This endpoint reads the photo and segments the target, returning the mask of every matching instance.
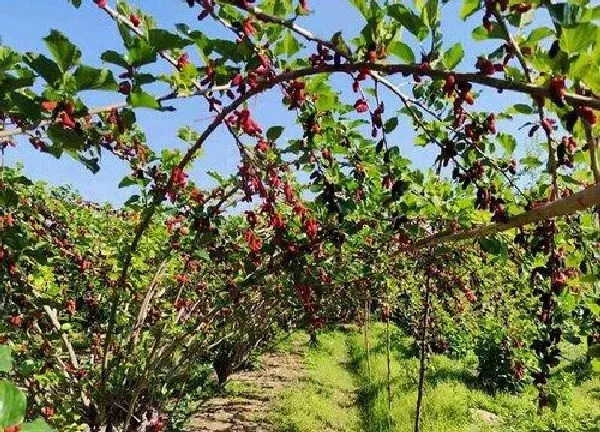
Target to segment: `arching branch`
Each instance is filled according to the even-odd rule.
[[[241,95],[229,105],[225,107],[213,120],[190,149],[186,153],[179,164],[182,169],[193,159],[204,143],[224,120],[230,114],[250,98],[266,91],[283,82],[292,81],[296,79],[319,74],[341,72],[355,72],[365,68],[390,73],[400,73],[411,74],[417,72],[418,65],[408,64],[384,65],[386,64],[357,63],[355,64],[324,65],[285,72],[259,84],[253,89]],[[482,83],[490,87],[511,90],[527,94],[549,96],[549,89],[536,86],[531,84],[512,82],[470,73],[453,73],[457,79],[466,81]],[[157,206],[164,200],[167,192],[173,186],[173,180],[171,176],[165,187],[160,190],[156,191],[154,199],[145,212],[135,234],[130,250],[135,250],[143,234],[148,226]],[[600,100],[578,95],[569,94],[566,99],[588,105],[592,101],[600,107]],[[425,74],[436,78],[444,78],[452,72],[437,70],[426,71]],[[124,262],[124,269],[129,268],[131,257]]]
[[[458,81],[467,81],[502,90],[511,90],[532,95],[550,97],[549,89],[540,87],[530,84],[500,79],[472,73],[460,73],[452,71],[434,70],[424,71],[423,75],[444,80],[451,73]],[[255,7],[242,7],[233,0],[221,0],[222,3],[226,3],[248,12],[261,21],[280,25],[289,29],[306,39],[319,43],[340,54],[343,58],[348,58],[347,54],[342,51],[332,42],[318,37],[309,31],[296,24],[294,20],[290,20],[270,15]],[[369,69],[387,73],[394,73],[398,72],[409,75],[418,72],[419,64],[393,65],[387,65],[373,64]],[[600,99],[573,94],[566,94],[565,99],[572,106],[587,106],[600,110]]]
[[[504,231],[556,217],[569,215],[579,211],[587,209],[600,204],[600,184],[596,184],[567,198],[551,202],[543,206],[535,208],[529,211],[511,218],[505,223],[499,223],[463,230],[456,232],[447,231],[432,235],[418,241],[407,250],[417,250],[436,245],[483,238]]]

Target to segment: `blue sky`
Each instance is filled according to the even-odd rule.
[[[84,0],[81,9],[74,9],[67,0],[26,0],[27,8],[22,0],[3,0],[1,34],[3,43],[19,51],[46,51],[42,39],[53,28],[59,29],[82,49],[84,63],[96,66],[101,65],[100,56],[103,51],[111,49],[119,51],[122,47],[116,26],[91,0]],[[102,202],[107,201],[117,205],[126,200],[133,190],[116,188],[120,179],[129,173],[127,165],[107,155],[101,162],[101,171],[94,175],[82,165],[66,156],[57,161],[47,155],[38,153],[28,143],[20,141],[16,149],[8,149],[5,158],[6,165],[13,165],[18,161],[23,162],[26,174],[34,179],[44,180],[56,185],[71,184],[87,199]],[[178,110],[172,113],[161,113],[146,109],[137,109],[138,121],[147,134],[149,144],[156,152],[163,148],[185,147],[176,136],[178,128],[187,125],[201,131],[209,120],[205,102],[198,98],[174,103]],[[349,4],[348,0],[312,0],[311,4],[317,13],[300,19],[299,23],[326,38],[341,30],[346,39],[352,39],[363,27],[362,17]],[[214,37],[231,38],[230,34],[208,19],[201,22],[194,20],[198,10],[192,12],[182,0],[133,0],[131,4],[139,7],[157,19],[159,27],[174,30],[174,23],[183,22]],[[226,173],[235,171],[239,158],[231,137],[220,127],[204,146],[205,151],[192,168],[191,175],[202,186],[209,186],[211,182],[205,171],[212,170]],[[481,19],[478,13],[465,24],[457,17],[462,1],[452,1],[443,8],[442,29],[446,48],[457,42],[463,42],[466,54],[461,69],[472,70],[476,53],[496,45],[471,42],[471,30]],[[282,139],[295,137],[294,115],[280,105],[280,93],[273,91],[255,98],[249,103],[264,129],[272,125],[286,125]],[[437,147],[417,148],[412,146],[413,129],[403,120],[390,139],[390,143],[399,145],[402,153],[420,167],[430,168],[437,153]],[[90,106],[118,102],[120,96],[113,93],[89,92],[84,98]],[[384,97],[388,112],[400,107],[396,98]],[[493,107],[508,101],[505,96],[500,103],[497,98],[483,102],[479,107]],[[419,54],[418,44],[407,34],[404,39]],[[157,87],[157,94],[165,94],[169,89]],[[507,97],[512,103],[521,102],[512,95]],[[168,71],[167,65],[160,65],[158,70]],[[393,77],[395,82],[401,84],[402,77]],[[410,93],[410,85],[404,84],[406,93]],[[351,95],[344,102],[354,103]],[[194,48],[189,46],[188,51],[193,52]]]

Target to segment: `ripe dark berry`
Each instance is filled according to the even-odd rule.
[[[486,128],[488,132],[492,134],[496,134],[496,122],[495,115],[494,113],[490,113],[490,115],[486,118],[485,125]]]
[[[359,113],[363,113],[368,111],[368,107],[367,102],[363,99],[359,99],[355,102],[354,106],[357,112]]]
[[[552,101],[558,105],[559,107],[563,107],[565,105],[564,101],[564,97],[566,93],[565,84],[565,80],[563,76],[555,76],[551,78],[550,85],[550,94]]]
[[[591,107],[578,107],[577,110],[577,114],[583,119],[590,124],[593,125],[597,122],[597,116],[596,114]]]
[[[542,122],[542,127],[544,130],[547,136],[550,136],[554,127],[555,122],[553,119],[545,118],[544,118]]]
[[[126,95],[130,94],[131,90],[131,83],[128,81],[122,81],[119,85],[118,91],[123,94]]]
[[[18,315],[16,315],[9,318],[9,324],[13,327],[18,328],[22,326],[23,321],[22,316]]]
[[[183,53],[177,60],[177,62],[176,66],[178,70],[182,70],[186,65],[190,63],[188,54],[187,53]]]
[[[444,93],[449,97],[454,93],[456,84],[456,80],[454,76],[454,75],[451,74],[446,77],[446,80],[443,89]]]
[[[137,15],[133,14],[130,15],[130,20],[131,24],[135,27],[137,27],[140,25],[141,21],[141,20]]]

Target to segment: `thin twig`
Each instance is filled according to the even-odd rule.
[[[528,83],[533,83],[531,72],[523,55],[519,47],[511,33],[507,22],[499,11],[494,9],[493,14],[496,20],[501,27],[505,35],[505,39],[517,58],[522,68]],[[553,141],[550,133],[546,132],[547,137],[548,159],[548,169],[551,175],[552,189],[550,199],[553,200],[559,195],[558,186],[556,152],[553,145]],[[536,100],[539,120],[541,125],[545,120],[545,116],[543,103],[539,102],[545,100],[545,98],[540,98]]]

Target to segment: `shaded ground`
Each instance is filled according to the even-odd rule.
[[[232,375],[227,385],[225,394],[211,399],[202,404],[190,423],[190,431],[198,432],[235,431],[239,432],[262,431],[273,431],[274,429],[267,418],[267,414],[274,399],[285,389],[297,385],[304,372],[303,355],[301,345],[296,345],[288,352],[277,352],[266,354],[261,357],[260,367],[255,370],[241,371]]]

